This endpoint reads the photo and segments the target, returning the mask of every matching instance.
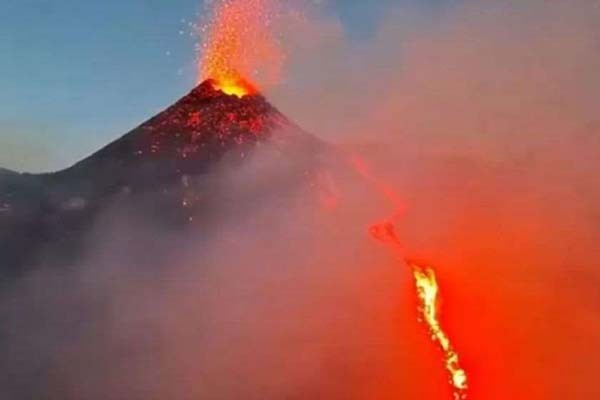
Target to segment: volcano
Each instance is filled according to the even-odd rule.
[[[125,185],[132,190],[144,189],[185,174],[195,175],[205,173],[226,154],[241,160],[257,144],[270,140],[276,141],[283,145],[292,143],[309,145],[317,143],[316,139],[304,132],[278,111],[260,94],[242,96],[228,95],[216,88],[211,80],[207,80],[172,106],[94,154],[71,167],[47,177],[50,182],[68,181],[71,185],[76,182],[81,190],[94,192],[100,195],[111,193]]]
[[[207,203],[196,204],[197,196],[189,196],[190,182],[200,179],[206,182],[216,168],[221,165],[242,165],[255,149],[264,145],[271,146],[283,155],[293,153],[316,158],[327,146],[315,137],[305,132],[276,109],[258,92],[243,96],[229,95],[217,88],[214,81],[206,80],[173,105],[102,149],[65,170],[44,174],[19,174],[6,170],[0,170],[0,265],[4,266],[0,274],[12,274],[35,262],[37,258],[60,254],[61,261],[72,258],[80,247],[81,239],[94,224],[96,216],[116,201],[127,201],[135,204],[136,209],[145,209],[148,215],[175,226],[181,226],[190,221],[193,214],[203,210]],[[306,175],[306,165],[312,165],[314,160],[303,164],[297,175]],[[211,193],[211,188],[204,183],[204,193]]]

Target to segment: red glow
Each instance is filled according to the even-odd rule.
[[[392,244],[396,246],[401,246],[401,242],[397,235],[394,224],[390,222],[385,222],[377,224],[371,226],[370,231],[372,237],[379,241],[383,243]]]
[[[364,161],[357,157],[353,157],[353,165],[358,173],[375,187],[379,193],[393,204],[396,210],[391,218],[383,222],[372,225],[369,230],[372,237],[378,241],[388,246],[399,259],[404,261],[412,270],[413,275],[419,301],[418,307],[420,318],[428,327],[432,339],[442,351],[444,359],[444,366],[449,376],[449,383],[453,390],[453,395],[456,400],[466,399],[468,385],[466,372],[461,366],[458,353],[454,348],[448,335],[442,327],[439,318],[439,288],[436,276],[433,268],[423,266],[407,260],[404,256],[404,250],[396,230],[393,220],[398,218],[402,209],[399,197],[389,184],[373,178],[369,169]]]

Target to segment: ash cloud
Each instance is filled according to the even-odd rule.
[[[395,319],[394,300],[400,291],[402,276],[396,266],[388,265],[383,252],[374,251],[364,229],[369,219],[358,221],[346,232],[348,226],[320,205],[319,192],[310,181],[305,185],[290,181],[301,171],[315,167],[304,162],[304,154],[292,159],[265,145],[242,168],[224,166],[212,176],[196,180],[198,192],[212,197],[206,216],[199,215],[186,232],[172,231],[125,203],[116,204],[99,218],[92,233],[87,236],[84,260],[73,265],[41,265],[1,293],[0,312],[3,328],[0,387],[8,398],[91,399],[119,398],[142,399],[312,398],[323,395],[334,398],[352,398],[354,390],[363,390],[380,379],[375,368],[371,371],[363,366],[374,364],[394,343],[391,327],[383,333],[378,330],[383,325],[390,327]],[[348,386],[346,376],[354,376],[356,383]]]
[[[326,17],[290,25],[290,70],[285,86],[271,90],[272,100],[304,127],[366,159],[375,174],[396,187],[408,206],[397,227],[409,255],[434,264],[441,278],[444,322],[470,374],[473,398],[589,399],[600,394],[595,378],[600,352],[597,284],[600,280],[597,156],[600,146],[595,101],[600,93],[596,71],[599,63],[597,22],[600,11],[593,1],[551,2],[466,2],[434,16],[415,6],[394,6],[373,40],[358,44],[347,40],[339,23]],[[418,323],[408,271],[367,236],[368,224],[392,213],[391,206],[344,165],[327,163],[326,193],[334,193],[338,204],[334,210],[321,206],[321,182],[290,186],[288,178],[302,167],[263,148],[241,169],[222,168],[213,180],[219,183],[206,219],[184,233],[168,230],[118,204],[100,218],[88,239],[85,261],[58,269],[41,266],[0,294],[1,346],[0,387],[7,398],[90,399],[281,399],[450,398],[440,356]]]
[[[598,19],[600,8],[595,1],[552,2],[532,1],[464,1],[435,15],[419,7],[401,6],[391,8],[375,39],[359,44],[348,42],[339,22],[323,19],[310,30],[313,49],[300,41],[293,44],[291,54],[300,54],[287,87],[273,93],[275,101],[307,127],[370,158],[378,173],[393,182],[406,200],[408,211],[398,226],[410,253],[437,266],[446,287],[445,313],[449,327],[471,373],[473,397],[592,398],[600,393],[594,377],[600,353],[597,285],[600,278],[600,260],[597,245],[600,233],[597,208],[599,189],[600,120],[595,109],[600,93],[600,83],[595,72],[600,64]]]

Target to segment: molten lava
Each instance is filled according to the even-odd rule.
[[[257,94],[259,92],[247,80],[241,77],[231,75],[233,76],[224,76],[219,79],[212,79],[212,86],[215,90],[219,90],[226,94],[235,96],[239,98],[243,98],[244,96]]]
[[[422,267],[413,262],[406,260],[404,261],[412,268],[418,296],[420,302],[419,311],[423,320],[427,325],[434,341],[438,343],[445,356],[445,367],[450,376],[450,382],[454,390],[454,396],[456,400],[461,400],[466,398],[467,384],[467,373],[460,367],[458,354],[454,349],[449,338],[442,328],[438,318],[439,289],[434,270],[429,267]],[[374,225],[370,228],[370,232],[373,238],[389,246],[394,252],[396,256],[401,256],[402,252],[402,248],[401,243],[396,233],[394,224],[388,221],[383,223]]]
[[[445,355],[445,365],[446,369],[450,375],[450,382],[454,389],[454,395],[457,400],[466,398],[467,382],[467,376],[465,371],[460,367],[458,354],[453,348],[447,335],[443,330],[438,319],[438,315],[439,289],[434,271],[430,268],[424,268],[411,264],[419,298],[421,302],[420,310],[423,320],[428,326],[432,335],[432,339],[438,343]]]
[[[202,52],[199,68],[198,82],[210,79],[214,82],[214,89],[220,90],[229,95],[234,95],[240,98],[257,93],[255,85],[249,81],[249,77],[261,76],[262,81],[272,81],[277,80],[284,56],[270,29],[270,23],[275,4],[272,0],[220,0],[215,4],[212,19],[201,28],[202,40],[201,48]]]
[[[467,374],[460,366],[458,353],[454,349],[447,334],[443,330],[438,318],[439,289],[434,270],[430,267],[422,267],[418,263],[408,260],[405,256],[405,251],[401,241],[397,234],[395,225],[393,221],[400,217],[405,208],[403,202],[388,183],[374,178],[363,160],[357,157],[351,157],[351,163],[358,174],[373,186],[379,194],[386,198],[395,209],[393,215],[382,222],[371,226],[369,232],[374,239],[388,246],[398,260],[405,263],[411,267],[420,304],[419,311],[423,320],[429,328],[432,338],[440,347],[444,354],[445,367],[450,376],[450,383],[453,389],[455,400],[462,400],[467,398]]]

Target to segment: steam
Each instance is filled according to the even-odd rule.
[[[309,31],[317,46],[309,49],[295,42],[301,60],[289,62],[294,67],[289,86],[272,93],[276,103],[308,128],[362,153],[404,195],[408,209],[399,229],[403,242],[418,259],[424,259],[441,269],[441,285],[445,294],[444,315],[471,374],[474,398],[587,398],[599,395],[592,371],[598,370],[600,326],[597,291],[600,261],[597,245],[600,234],[596,205],[599,199],[598,156],[600,149],[598,116],[595,110],[600,91],[600,83],[595,72],[600,64],[597,20],[600,10],[595,1],[548,2],[534,1],[467,1],[434,17],[417,8],[399,6],[391,10],[372,43],[350,44],[336,21],[322,20]],[[421,393],[413,398],[432,398]]]
[[[598,41],[600,10],[594,1],[546,2],[534,1],[466,1],[435,17],[417,6],[392,6],[374,39],[363,43],[348,42],[339,22],[324,15],[287,25],[290,69],[282,87],[272,89],[269,97],[299,124],[367,160],[374,173],[395,187],[408,207],[398,225],[400,240],[413,256],[435,265],[444,296],[443,319],[469,373],[472,398],[587,399],[600,395],[596,377],[600,364],[599,272],[598,173],[600,148],[596,102],[600,94]],[[171,232],[118,205],[101,217],[88,240],[87,258],[77,265],[58,269],[42,266],[0,294],[1,349],[0,387],[6,398],[89,399],[396,399],[448,398],[444,370],[439,371],[439,355],[432,350],[422,326],[416,324],[410,276],[368,239],[367,227],[390,212],[390,204],[351,171],[351,166],[325,162],[330,184],[290,185],[288,177],[307,167],[304,156],[292,161],[264,148],[240,169],[222,168],[213,180],[221,183],[206,214],[215,216],[183,233]],[[336,194],[338,206],[333,211],[319,202],[320,189]]]

